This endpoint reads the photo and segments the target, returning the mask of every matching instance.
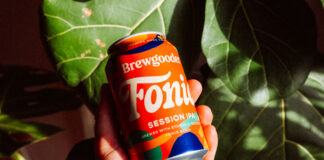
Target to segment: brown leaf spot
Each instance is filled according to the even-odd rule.
[[[87,8],[83,8],[82,10],[84,14],[84,15],[88,17],[92,15],[92,10],[91,10]]]
[[[101,47],[105,47],[107,45],[104,43],[102,43],[100,39],[96,39],[97,46],[98,45]]]

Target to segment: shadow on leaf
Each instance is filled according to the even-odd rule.
[[[324,146],[324,131],[323,110],[316,102],[323,102],[323,88],[316,87],[309,78],[301,89],[293,94],[289,97],[284,99],[270,101],[264,105],[254,105],[232,93],[219,78],[210,78],[208,81],[199,103],[210,106],[214,114],[214,119],[213,124],[217,127],[219,138],[219,147],[216,155],[216,159],[238,159],[242,160],[259,159],[294,159],[298,160],[307,159],[323,159],[322,153]],[[321,84],[322,80],[318,77],[317,83]],[[303,94],[311,91],[312,89],[312,94]],[[304,92],[307,85],[308,92]],[[314,72],[308,77],[314,76]]]
[[[316,28],[314,16],[306,2],[302,0],[292,1],[275,1],[265,0],[245,1],[229,0],[225,1],[217,0],[207,0],[206,11],[206,19],[202,44],[210,66],[215,73],[224,81],[226,86],[232,91],[242,97],[252,102],[257,100],[263,103],[269,100],[287,97],[296,91],[298,87],[302,86],[310,71],[316,51]],[[264,94],[262,101],[257,96]]]

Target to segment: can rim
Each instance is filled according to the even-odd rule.
[[[153,34],[160,34],[164,36],[165,38],[165,34],[161,32],[157,31],[143,31],[145,32],[141,32],[129,35],[122,38],[121,38],[115,42],[109,47],[107,51],[109,55],[110,54],[111,54],[113,53],[109,53],[109,49],[110,51],[114,46],[119,45],[117,44],[125,40],[139,35],[150,34],[150,33]]]

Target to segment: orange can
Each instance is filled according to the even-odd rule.
[[[201,124],[193,101],[190,94],[188,85],[177,49],[169,42],[165,38],[163,34],[156,32],[144,32],[125,37],[117,41],[109,48],[108,53],[110,57],[106,68],[107,76],[116,104],[118,116],[122,131],[123,137],[131,158],[135,160],[139,159],[154,160],[166,159],[170,160],[183,159],[202,159],[208,150],[207,144]]]

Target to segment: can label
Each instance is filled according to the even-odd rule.
[[[178,53],[175,47],[165,39],[163,35],[154,33],[146,33],[132,36],[117,42],[111,48],[108,52],[113,52],[109,61],[107,69],[108,80],[112,89],[114,98],[117,103],[117,111],[122,130],[128,150],[132,159],[166,159],[178,156],[191,151],[204,150],[208,148],[196,109],[190,94],[189,88]]]

